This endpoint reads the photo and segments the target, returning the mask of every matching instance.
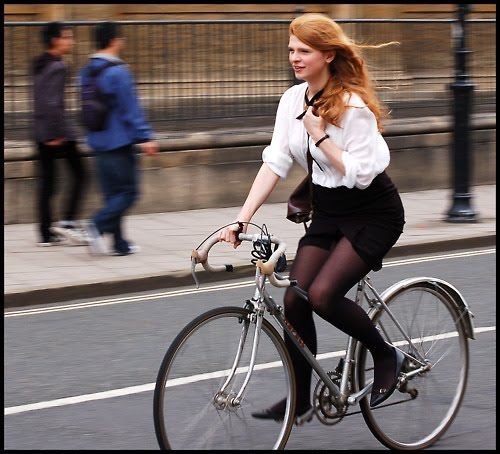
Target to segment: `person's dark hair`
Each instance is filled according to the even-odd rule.
[[[58,21],[54,21],[47,24],[42,30],[42,41],[46,48],[50,49],[52,46],[52,39],[61,37],[63,29],[64,30],[72,28]]]
[[[98,50],[107,48],[111,41],[116,38],[121,37],[120,28],[118,23],[109,21],[99,23],[95,26],[94,33],[94,39],[96,47]]]

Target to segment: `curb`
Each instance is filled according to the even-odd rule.
[[[128,279],[104,282],[79,284],[62,287],[32,290],[20,292],[4,294],[4,308],[15,308],[33,305],[50,304],[80,299],[105,297],[123,294],[193,285],[194,287],[194,282],[190,272],[181,271],[160,275],[146,276]],[[416,244],[394,246],[385,257],[392,258],[404,256],[434,253],[480,247],[490,247],[496,245],[496,234]],[[200,280],[200,286],[223,280],[247,278],[253,273],[254,265],[247,265],[235,265],[233,273],[223,275],[219,273],[204,273]]]

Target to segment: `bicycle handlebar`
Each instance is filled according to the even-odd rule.
[[[241,241],[254,241],[265,239],[278,246],[267,261],[257,260],[256,267],[260,269],[261,274],[266,275],[273,286],[280,287],[289,287],[295,283],[286,278],[279,278],[275,273],[275,268],[279,258],[286,250],[286,243],[274,236],[258,234],[250,234],[240,233],[237,238]],[[219,238],[215,236],[206,241],[204,246],[197,250],[193,250],[191,254],[193,277],[194,275],[194,269],[196,264],[200,263],[205,270],[212,272],[229,271],[233,271],[234,267],[230,264],[222,265],[211,265],[208,260],[208,256],[211,248],[219,242]]]

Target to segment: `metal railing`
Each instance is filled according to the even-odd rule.
[[[217,122],[240,118],[242,123],[249,118],[274,116],[279,98],[284,90],[296,82],[290,69],[287,50],[289,20],[203,20],[157,21],[119,21],[127,42],[122,57],[130,65],[137,83],[139,96],[153,127],[171,130],[182,129],[193,122],[208,120]],[[456,19],[343,19],[337,21],[356,42],[375,44],[397,40],[399,45],[365,51],[364,55],[377,82],[380,96],[393,110],[393,116],[412,116],[404,109],[436,103],[446,110],[451,96],[448,85],[453,79],[454,62],[453,47],[453,29]],[[39,33],[46,22],[4,22],[4,123],[5,139],[26,138],[30,128],[32,104],[30,66],[34,57],[43,51]],[[469,25],[470,73],[480,100],[490,104],[496,90],[496,19],[473,19],[467,21]],[[76,43],[73,53],[66,58],[72,70],[67,96],[67,106],[75,115],[78,107],[77,73],[93,52],[91,34],[95,21],[67,21],[73,27]]]

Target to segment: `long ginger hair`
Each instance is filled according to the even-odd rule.
[[[335,57],[329,64],[330,76],[322,95],[315,105],[319,115],[325,119],[328,123],[339,126],[341,118],[347,108],[344,98],[346,92],[351,93],[357,93],[376,117],[378,129],[383,132],[382,119],[388,116],[388,110],[379,101],[370,75],[360,51],[364,48],[378,48],[397,43],[391,42],[377,45],[357,44],[348,37],[337,23],[323,14],[307,13],[294,19],[289,26],[289,34],[295,36],[301,41],[314,49],[324,52],[335,51]]]

